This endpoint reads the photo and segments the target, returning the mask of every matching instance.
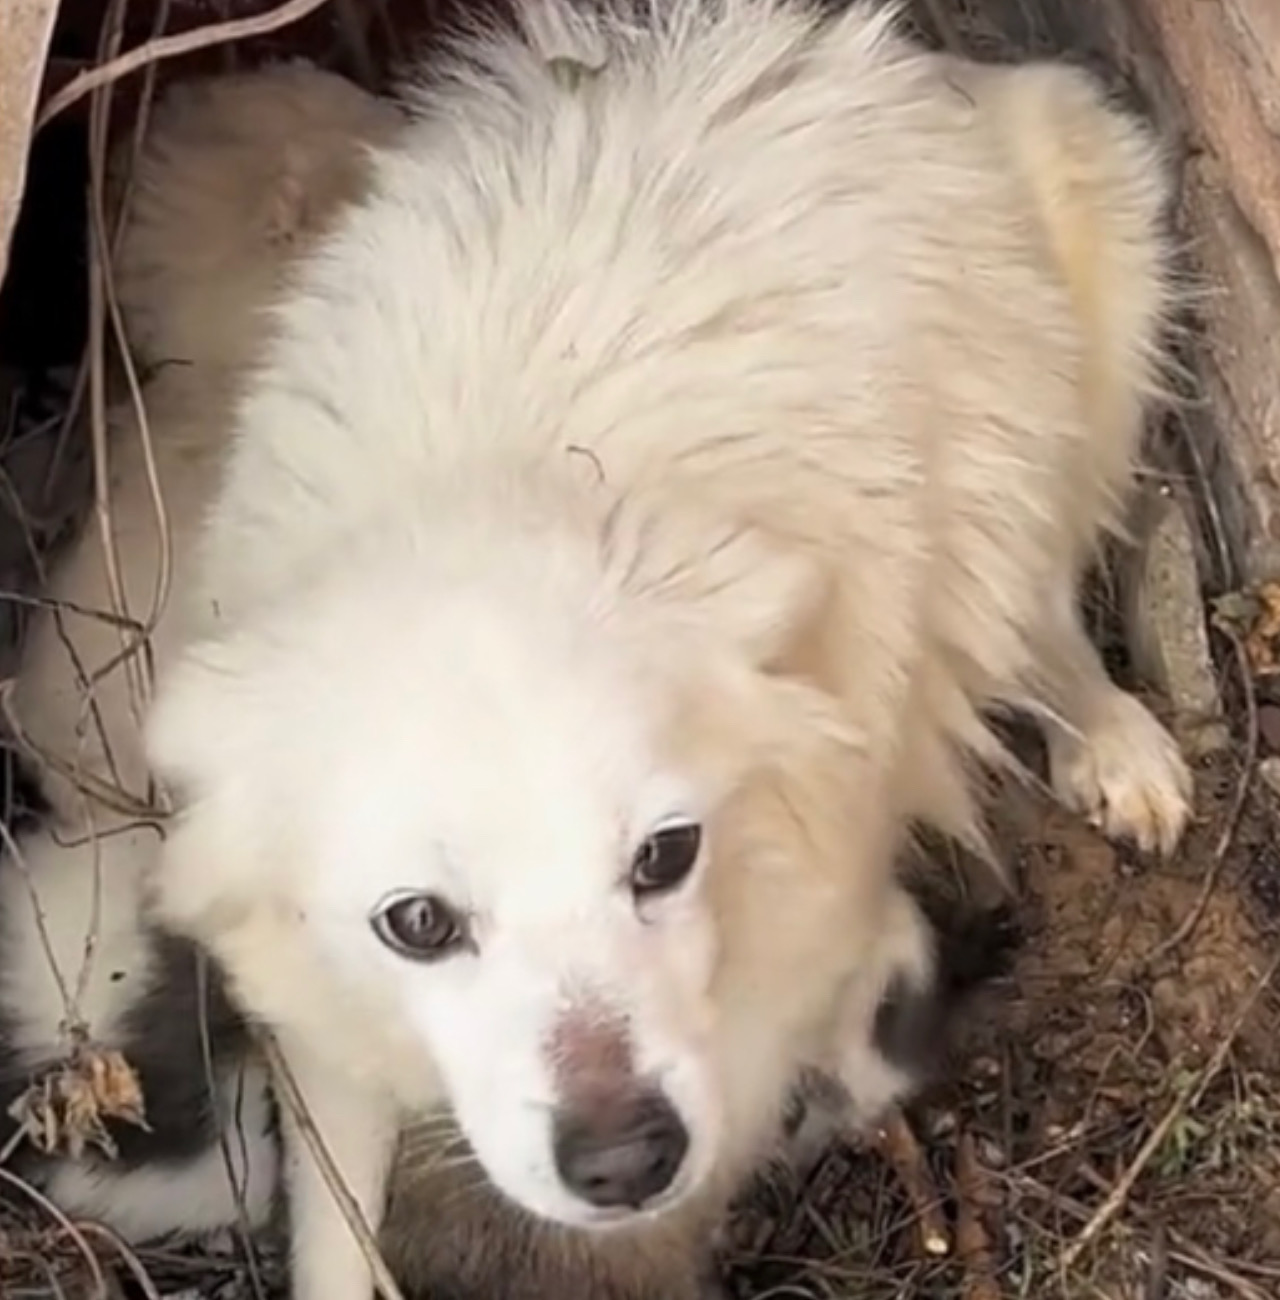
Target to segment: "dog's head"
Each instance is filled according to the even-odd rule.
[[[152,761],[183,807],[154,888],[161,919],[212,950],[250,1012],[362,1066],[408,1107],[436,1102],[440,1087],[496,1185],[534,1212],[570,1224],[593,1226],[663,1209],[699,1187],[778,1113],[806,1037],[829,1012],[840,978],[877,943],[877,875],[846,871],[854,828],[845,823],[841,789],[857,740],[841,732],[820,693],[766,672],[815,599],[811,573],[749,533],[726,534],[689,564],[616,508],[586,548],[549,533],[497,549],[483,526],[460,523],[456,546],[445,537],[331,559],[317,578],[226,636],[196,645],[161,687],[149,729]]]

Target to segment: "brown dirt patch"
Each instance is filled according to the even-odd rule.
[[[806,1186],[763,1193],[745,1217],[745,1236],[767,1264],[739,1259],[740,1295],[871,1299],[902,1296],[984,1300],[984,1295],[1069,1300],[1257,1300],[1280,1292],[1280,1001],[1260,986],[1280,956],[1271,911],[1255,889],[1257,847],[1274,841],[1274,798],[1254,781],[1242,824],[1215,872],[1222,831],[1242,777],[1230,756],[1198,773],[1198,825],[1173,862],[1147,863],[1111,845],[1035,791],[1010,787],[996,803],[998,836],[1017,877],[1021,945],[1011,975],[982,994],[959,1033],[951,1077],[912,1114],[950,1219],[973,1209],[954,1187],[957,1147],[971,1141],[982,1171],[981,1215],[992,1244],[996,1290],[984,1293],[963,1261],[925,1259],[913,1231],[914,1216],[892,1171],[874,1154],[844,1149],[831,1154]],[[1063,1259],[1160,1127],[1164,1131],[1114,1216],[1067,1268]],[[1178,946],[1168,944],[1195,917]]]

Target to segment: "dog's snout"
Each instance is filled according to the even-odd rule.
[[[634,1093],[583,1109],[568,1110],[557,1114],[553,1139],[556,1166],[563,1183],[575,1196],[597,1208],[639,1208],[671,1187],[689,1149],[689,1133],[669,1101],[658,1092]]]

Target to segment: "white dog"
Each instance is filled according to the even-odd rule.
[[[1075,617],[1076,580],[1124,491],[1155,366],[1164,300],[1163,179],[1151,142],[1068,69],[978,70],[919,52],[865,7],[826,22],[793,5],[668,1],[642,22],[613,5],[591,21],[556,3],[534,10],[530,30],[472,40],[452,71],[416,94],[419,121],[379,153],[372,186],[292,281],[267,360],[238,409],[239,438],[227,456],[213,420],[188,451],[200,486],[225,477],[206,519],[200,489],[171,512],[199,553],[196,588],[160,657],[161,691],[148,746],[184,811],[152,883],[161,919],[217,956],[244,1007],[276,1028],[331,1151],[373,1222],[404,1118],[450,1105],[496,1187],[539,1218],[652,1243],[711,1212],[772,1136],[787,1088],[802,1065],[834,1069],[869,1115],[907,1082],[877,1048],[873,1024],[887,989],[928,984],[929,933],[890,868],[911,818],[980,842],[963,766],[998,756],[980,712],[999,705],[1034,707],[1049,719],[1056,789],[1115,833],[1168,849],[1186,818],[1186,773],[1162,728],[1105,677]],[[156,313],[149,360],[206,347],[230,392],[263,336],[198,308],[209,270],[189,278],[180,239],[141,264],[133,316]],[[365,1294],[366,1266],[303,1145],[295,1142],[293,1201],[297,1294],[307,1300]],[[48,727],[76,752],[74,708]]]
[[[162,667],[184,644],[182,610],[163,602],[165,575],[180,588],[226,454],[234,396],[265,335],[270,309],[300,251],[361,187],[363,146],[394,135],[400,115],[313,68],[285,67],[174,87],[155,114],[134,182],[135,194],[118,265],[118,286],[132,346],[144,365],[148,443],[126,398],[111,413],[112,567],[93,523],[55,573],[51,594],[61,609],[36,621],[15,695],[15,720],[43,761],[42,784],[55,803],[0,861],[0,1101],[6,1106],[64,1058],[83,1034],[82,1064],[94,1050],[117,1049],[138,1071],[149,1127],[105,1121],[118,1155],[38,1156],[22,1147],[22,1170],[70,1214],[101,1218],[133,1241],[265,1222],[274,1202],[277,1148],[265,1074],[212,969],[202,973],[189,945],[158,930],[141,915],[140,888],[161,845],[161,827],[142,823],[149,789],[136,723],[145,711],[146,673],[126,672],[121,655],[149,627],[151,656]],[[674,1299],[705,1294],[713,1202],[602,1238],[549,1224],[522,1212],[478,1180],[441,1116],[415,1117],[404,1137],[382,1242],[398,1277],[431,1295],[440,1284],[488,1295],[497,1279],[511,1296],[573,1294]],[[924,981],[860,1025],[867,1068],[859,1083],[896,1092],[918,1079],[923,1062],[897,1042],[893,1026],[936,1000]],[[111,573],[119,583],[119,618],[112,616]],[[903,896],[900,905],[915,935],[913,909]]]
[[[403,1118],[448,1103],[495,1186],[535,1215],[577,1228],[642,1230],[717,1201],[758,1154],[799,1065],[827,1065],[872,1109],[902,1083],[869,1057],[870,1024],[889,984],[928,978],[927,931],[891,868],[913,818],[982,845],[966,768],[1001,757],[982,714],[1001,705],[1034,708],[1048,723],[1056,789],[1115,834],[1169,849],[1187,817],[1188,773],[1151,715],[1108,681],[1076,616],[1076,586],[1102,529],[1117,518],[1156,373],[1167,284],[1161,161],[1143,129],[1109,109],[1083,75],[1053,66],[955,76],[865,5],[832,19],[774,0],[605,5],[591,18],[553,0],[530,11],[528,30],[471,38],[448,70],[413,92],[419,121],[378,156],[372,183],[291,283],[267,357],[237,411],[237,437],[204,532],[182,642],[161,676],[148,753],[183,810],[153,883],[159,917],[215,954],[243,1005],[276,1030],[324,1138],[364,1213],[376,1223]],[[291,1161],[296,1293],[305,1300],[353,1300],[370,1286],[364,1259],[303,1144]]]

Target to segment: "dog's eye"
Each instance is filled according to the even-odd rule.
[[[389,948],[403,956],[418,961],[434,961],[454,953],[466,943],[465,924],[451,906],[436,895],[421,893],[407,893],[394,896],[385,902],[371,919],[376,934]]]
[[[677,887],[691,872],[698,858],[701,844],[701,827],[696,823],[679,823],[657,830],[646,839],[633,860],[631,871],[631,887],[637,897],[646,897],[667,892]]]

